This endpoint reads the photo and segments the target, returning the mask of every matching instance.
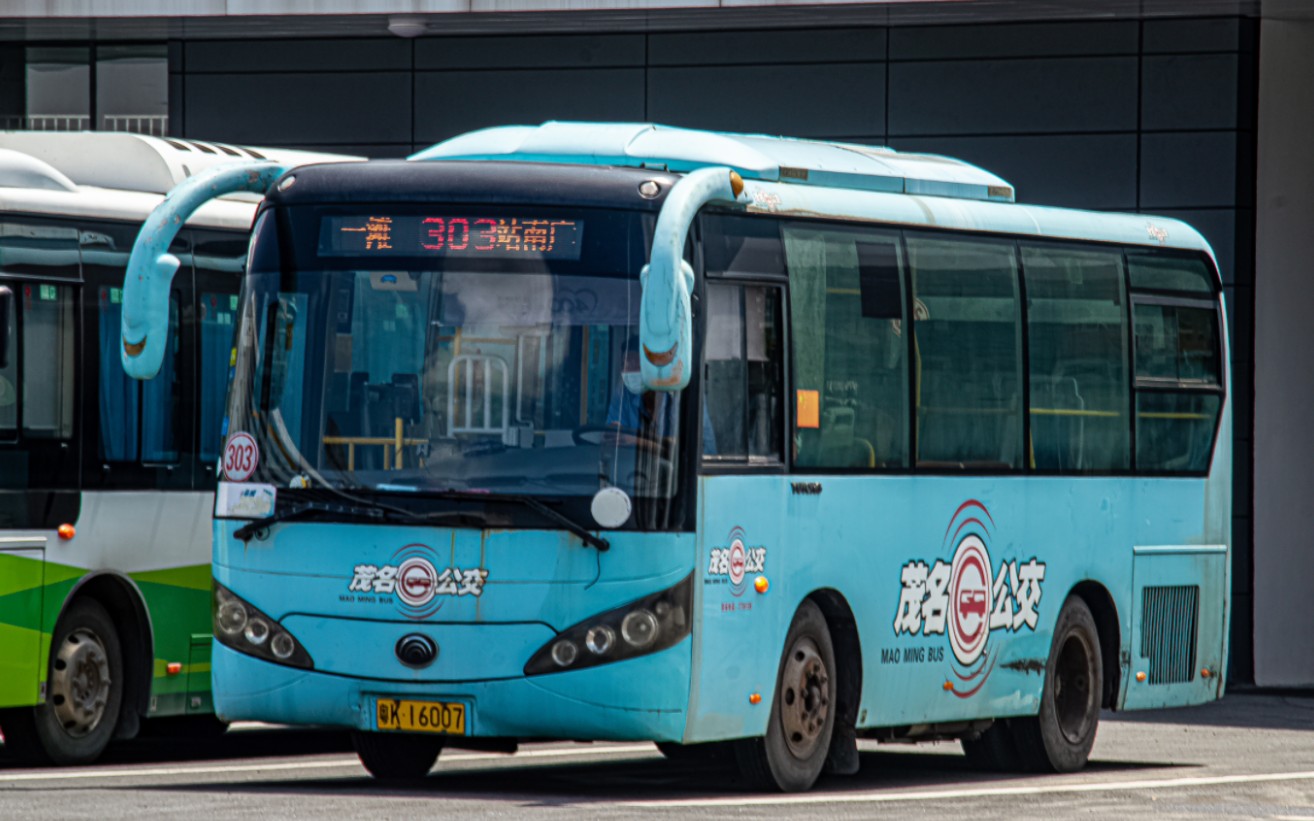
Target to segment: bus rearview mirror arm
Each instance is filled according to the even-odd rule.
[[[245,191],[263,194],[289,168],[284,164],[266,161],[229,163],[208,168],[176,185],[148,217],[134,243],[125,274],[121,328],[122,339],[121,362],[127,375],[142,380],[153,378],[159,372],[167,342],[170,286],[181,261],[167,250],[185,222],[196,210],[210,200],[234,192]]]
[[[739,174],[727,167],[709,167],[689,172],[672,187],[661,209],[655,229],[650,260],[640,272],[641,295],[640,308],[640,369],[643,385],[649,390],[670,392],[679,391],[688,385],[692,369],[692,329],[690,303],[694,282],[694,270],[684,259],[684,246],[693,218],[704,205],[715,202],[734,204],[743,191],[744,184]]]

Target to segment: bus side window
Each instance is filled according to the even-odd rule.
[[[1200,473],[1208,470],[1223,397],[1219,312],[1210,274],[1201,258],[1128,250],[1127,258],[1132,291],[1136,400],[1135,461],[1137,472]]]
[[[65,285],[24,282],[20,287],[23,319],[22,372],[22,425],[25,436],[32,438],[71,439],[73,435],[74,405],[74,359],[75,339],[73,289]]]
[[[934,469],[1017,469],[1023,466],[1021,321],[1016,248],[1011,242],[961,238],[919,236],[909,233],[907,241],[913,281],[913,363],[915,371],[917,465]]]
[[[1114,250],[1023,244],[1022,255],[1027,297],[1030,409],[1030,466],[1039,471],[1084,473],[1130,470],[1129,367],[1125,276],[1122,254]]]
[[[0,440],[11,440],[17,436],[18,414],[18,366],[19,352],[16,308],[20,287],[18,283],[12,283],[6,286],[11,289],[12,295],[3,304],[7,306],[3,329],[7,336],[5,348],[6,358],[0,370]]]
[[[783,425],[783,361],[780,288],[722,283],[709,283],[707,290],[707,334],[704,358],[703,396],[705,405],[702,430],[704,456],[716,461],[780,462]]]
[[[169,463],[178,461],[176,441],[177,391],[177,363],[180,344],[178,321],[178,297],[171,293],[169,309],[169,342],[159,373],[151,380],[143,382],[127,377],[120,362],[122,292],[120,288],[103,285],[96,289],[99,346],[100,402],[100,459],[107,463]]]
[[[804,468],[872,469],[908,466],[908,385],[903,256],[898,233],[838,227],[815,227],[801,224],[785,226],[783,235],[791,282],[791,323],[796,411],[794,418],[794,465]]]

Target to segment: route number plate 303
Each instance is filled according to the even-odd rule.
[[[466,731],[466,707],[463,703],[379,698],[376,702],[376,722],[378,731],[426,732],[453,735],[464,735]]]

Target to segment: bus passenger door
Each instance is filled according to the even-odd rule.
[[[792,576],[807,565],[800,552],[781,544],[785,503],[783,289],[776,286],[708,281],[706,331],[703,355],[701,421],[702,461],[698,485],[698,551],[696,570],[695,689],[689,724],[692,742],[763,734],[769,710],[749,703],[754,692],[767,704],[773,695],[781,646],[797,603]]]
[[[0,540],[0,707],[31,706],[39,701],[38,689],[42,642],[41,627],[44,583],[43,574],[45,537],[7,537]]]

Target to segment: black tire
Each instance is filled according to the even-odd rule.
[[[970,766],[976,769],[1004,772],[1021,770],[1021,760],[1017,750],[1015,739],[1007,719],[1001,719],[996,721],[976,739],[961,739],[962,748]]]
[[[380,781],[410,781],[424,778],[434,766],[443,746],[442,740],[428,736],[415,734],[364,732],[356,731],[352,733],[353,745],[365,769]]]
[[[833,644],[824,616],[813,602],[805,600],[796,612],[785,642],[765,737],[739,741],[734,748],[740,773],[747,785],[756,789],[790,792],[808,790],[820,775],[825,764],[834,729],[837,680]]]
[[[1078,596],[1069,596],[1058,618],[1046,668],[1040,708],[1037,716],[1009,720],[1008,725],[1013,735],[1022,768],[1034,772],[1074,772],[1083,768],[1087,761],[1097,733],[1103,681],[1102,658],[1096,624],[1087,604]]]
[[[19,760],[31,764],[77,765],[90,763],[100,756],[113,737],[118,723],[124,696],[124,676],[121,646],[117,631],[109,615],[99,603],[90,599],[78,599],[68,606],[57,625],[52,641],[45,703],[32,708],[9,711],[5,715],[6,750]]]

